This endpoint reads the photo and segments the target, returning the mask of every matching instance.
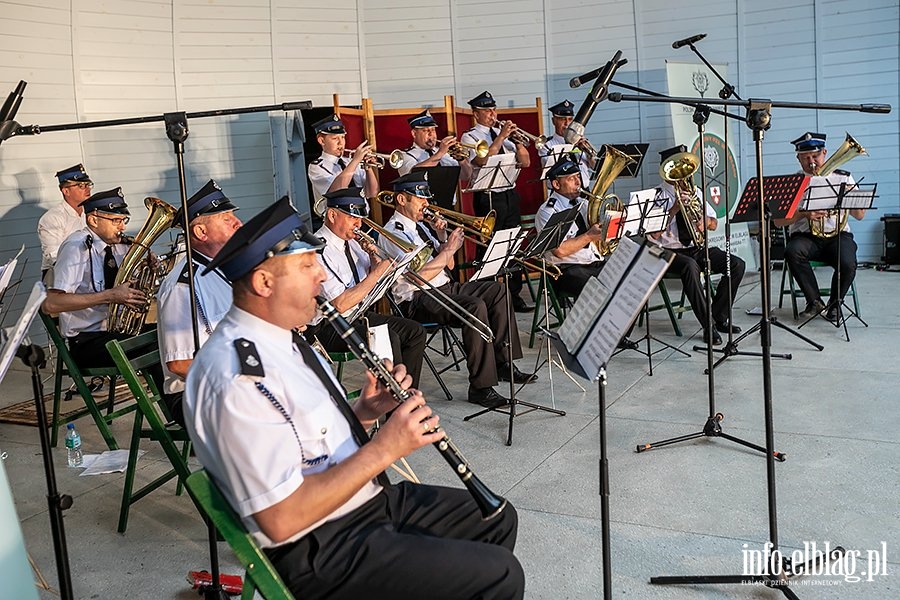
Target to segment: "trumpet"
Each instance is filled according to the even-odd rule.
[[[372,167],[378,169],[383,169],[386,165],[390,165],[394,169],[398,169],[403,163],[403,152],[398,149],[387,154],[370,151],[363,160],[364,167]],[[343,158],[352,159],[356,151],[354,150],[345,150],[343,154]]]
[[[542,135],[534,135],[518,127],[510,134],[509,138],[513,143],[520,144],[527,146],[534,143],[536,149],[540,150],[546,144],[547,140],[546,136]],[[502,129],[502,128],[507,121],[500,121],[496,121],[494,126]]]
[[[489,152],[489,144],[483,140],[473,144],[469,144],[458,141],[451,146],[448,150],[451,156],[457,160],[465,160],[468,156],[468,150],[470,149],[475,151],[476,158],[485,158]]]

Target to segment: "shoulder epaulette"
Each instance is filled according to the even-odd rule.
[[[239,338],[234,341],[234,345],[239,357],[240,369],[240,374],[245,376],[258,377],[265,377],[264,370],[254,343],[244,338]]]
[[[320,157],[312,161],[311,162],[310,164],[316,165],[320,165],[322,162],[322,158]]]
[[[403,231],[404,229],[403,223],[399,221],[395,221],[394,224],[394,228],[399,231]]]
[[[556,201],[556,197],[552,196],[547,200],[547,206],[551,208],[555,206]]]
[[[838,169],[836,169],[832,172],[839,175],[848,176],[852,175],[849,171]]]
[[[182,284],[188,284],[189,280],[188,263],[186,262],[181,272],[178,277],[177,283]]]

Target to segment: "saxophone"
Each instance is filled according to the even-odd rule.
[[[147,303],[140,309],[135,309],[125,304],[109,303],[109,312],[107,331],[132,336],[137,335],[144,325],[150,306],[150,301],[156,291],[160,274],[154,265],[150,247],[158,237],[168,229],[174,222],[177,210],[166,202],[154,197],[148,197],[143,201],[149,212],[148,217],[138,234],[133,238],[121,238],[131,242],[131,246],[123,259],[115,280],[114,287],[130,281],[133,288],[144,291]]]
[[[706,216],[705,209],[700,199],[695,193],[693,179],[693,175],[699,167],[699,162],[696,156],[689,152],[682,152],[674,155],[660,165],[659,170],[660,177],[665,181],[673,185],[675,195],[689,235],[695,246],[699,247],[704,245],[705,235],[705,220]],[[691,199],[684,201],[681,197],[683,192],[691,193]]]

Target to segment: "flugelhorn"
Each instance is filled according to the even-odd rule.
[[[340,337],[346,341],[350,350],[391,394],[399,402],[404,402],[412,396],[411,392],[402,388],[378,356],[373,353],[363,338],[337,311],[334,306],[322,297],[318,297],[317,302],[326,320],[330,322]],[[445,459],[470,493],[481,511],[483,520],[489,520],[502,512],[508,501],[495,494],[484,484],[480,481],[467,462],[465,458],[448,436],[444,434],[442,438],[433,444]],[[429,432],[441,431],[439,426]]]
[[[534,135],[518,127],[509,136],[512,142],[526,146],[532,143],[534,143],[536,149],[540,150],[547,142],[546,136],[542,135]],[[495,124],[496,127],[502,128],[507,121],[497,121]]]
[[[369,167],[373,167],[377,169],[382,169],[389,164],[392,168],[397,169],[403,164],[403,152],[398,149],[387,154],[370,151],[363,160],[363,164]],[[351,160],[356,151],[354,150],[345,150],[343,156]]]
[[[847,132],[845,140],[835,153],[823,163],[821,167],[816,170],[816,175],[826,177],[831,174],[840,166],[858,156],[867,154],[866,150]],[[840,211],[840,218],[833,229],[826,230],[826,219],[834,217],[838,211],[834,209],[829,209],[827,218],[809,219],[810,233],[816,237],[825,238],[833,237],[845,228],[849,215],[849,211],[845,210]]]
[[[451,145],[448,151],[455,160],[465,160],[468,156],[468,150],[474,150],[476,157],[481,158],[485,158],[489,152],[489,145],[486,141],[482,140],[474,144],[469,144],[458,141]]]

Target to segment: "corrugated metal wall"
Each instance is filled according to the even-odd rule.
[[[807,129],[829,132],[829,147],[835,149],[847,129],[868,148],[871,157],[858,159],[847,167],[879,185],[878,211],[854,225],[863,261],[881,256],[881,214],[899,212],[900,135],[898,131],[898,34],[900,14],[896,0],[737,0],[715,3],[687,0],[676,6],[662,1],[562,0],[420,0],[414,3],[385,0],[333,0],[326,4],[304,0],[36,0],[0,3],[0,95],[5,96],[21,78],[29,82],[17,120],[24,124],[50,124],[268,104],[307,99],[328,107],[335,92],[349,105],[371,96],[377,108],[442,104],[443,94],[455,94],[460,104],[487,88],[502,106],[530,105],[540,96],[547,106],[567,98],[580,105],[588,89],[569,90],[568,79],[607,61],[619,49],[628,61],[615,80],[665,93],[665,61],[700,62],[688,48],[672,50],[671,41],[702,32],[709,34],[698,46],[710,62],[728,65],[728,77],[742,97],[809,102],[894,104],[892,115],[774,109],[772,129],[764,135],[765,167],[768,173],[792,172],[797,167],[789,141]],[[100,189],[121,185],[133,205],[149,194],[177,202],[176,162],[161,122],[136,126],[52,133],[6,141],[0,148],[0,262],[25,243],[31,276],[39,271],[39,247],[35,231],[41,213],[60,199],[53,172],[83,161]],[[275,198],[269,120],[264,114],[191,120],[185,158],[189,193],[213,176],[249,215]],[[648,142],[652,153],[673,143],[668,107],[660,104],[603,103],[586,130],[593,142]],[[753,142],[747,127],[737,126],[744,179],[753,172]],[[619,193],[655,184],[654,153],[639,179],[619,182]],[[140,208],[131,228],[137,229],[143,217]]]

